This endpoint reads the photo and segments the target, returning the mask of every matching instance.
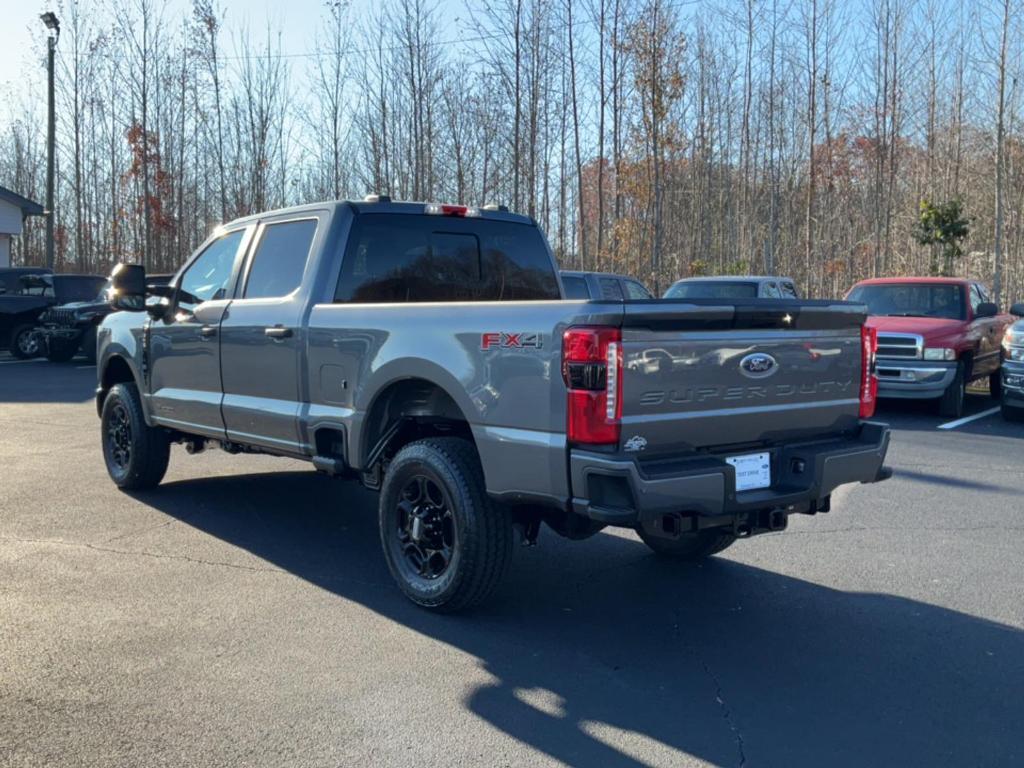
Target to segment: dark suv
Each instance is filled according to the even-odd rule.
[[[96,329],[102,321],[112,310],[108,296],[109,281],[106,281],[96,295],[86,300],[70,302],[49,308],[40,316],[37,332],[41,345],[40,352],[53,362],[64,362],[70,360],[80,349],[90,363],[94,363],[96,358]],[[146,280],[149,286],[164,286],[171,279],[172,275],[149,275]]]
[[[37,331],[40,316],[52,305],[94,299],[107,279],[94,275],[56,275],[44,272],[30,272],[18,274],[16,285],[12,291],[5,282],[3,291],[0,295],[0,348],[8,348],[14,356],[24,359],[36,356],[44,350],[41,339]]]

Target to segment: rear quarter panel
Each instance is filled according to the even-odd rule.
[[[566,498],[565,392],[560,369],[562,331],[569,325],[598,317],[601,305],[570,301],[420,304],[318,304],[311,311],[308,329],[309,404],[303,418],[311,435],[318,426],[341,423],[346,428],[349,463],[359,469],[369,448],[363,435],[364,423],[376,399],[392,384],[409,379],[424,379],[442,388],[460,408],[473,430],[490,493],[511,497],[532,495]],[[506,334],[485,350],[484,334]],[[622,305],[611,305],[608,312],[620,314]]]

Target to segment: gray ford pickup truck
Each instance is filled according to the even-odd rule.
[[[565,301],[550,249],[535,221],[503,209],[393,202],[383,196],[360,202],[329,202],[251,216],[223,225],[191,256],[168,286],[147,288],[142,267],[121,264],[112,277],[115,307],[99,328],[97,404],[106,466],[115,484],[127,490],[156,486],[163,479],[172,442],[195,453],[212,444],[234,453],[261,453],[304,459],[321,472],[355,479],[380,492],[379,526],[386,561],[401,591],[422,607],[453,612],[479,602],[492,593],[508,566],[516,542],[535,543],[541,523],[570,538],[585,538],[610,525],[632,528],[653,551],[686,561],[707,557],[748,536],[785,529],[789,514],[826,512],[837,486],[884,480],[889,431],[874,420],[874,339],[861,304],[831,301],[743,300]]]

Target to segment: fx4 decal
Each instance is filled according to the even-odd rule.
[[[489,350],[495,348],[519,348],[542,349],[542,334],[530,332],[486,332],[481,334],[481,350]]]

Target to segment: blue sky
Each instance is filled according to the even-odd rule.
[[[0,0],[0,101],[26,94],[25,81],[41,81],[45,74],[42,56],[45,50],[45,29],[38,15],[47,10],[56,10],[60,16],[58,3],[35,0]],[[285,53],[303,53],[309,50],[324,4],[322,0],[237,0],[223,0],[227,10],[228,35],[223,43],[230,48],[233,31],[245,20],[257,32],[269,18],[282,32],[282,47]],[[167,0],[167,20],[172,21],[190,12],[191,0]],[[459,0],[447,0],[440,5],[449,21],[454,15],[466,19],[465,5]],[[372,0],[351,0],[352,12],[357,16],[373,5]],[[0,121],[6,111],[0,102]],[[465,29],[464,23],[457,23],[459,32]],[[89,6],[100,5],[96,0],[90,0]]]

